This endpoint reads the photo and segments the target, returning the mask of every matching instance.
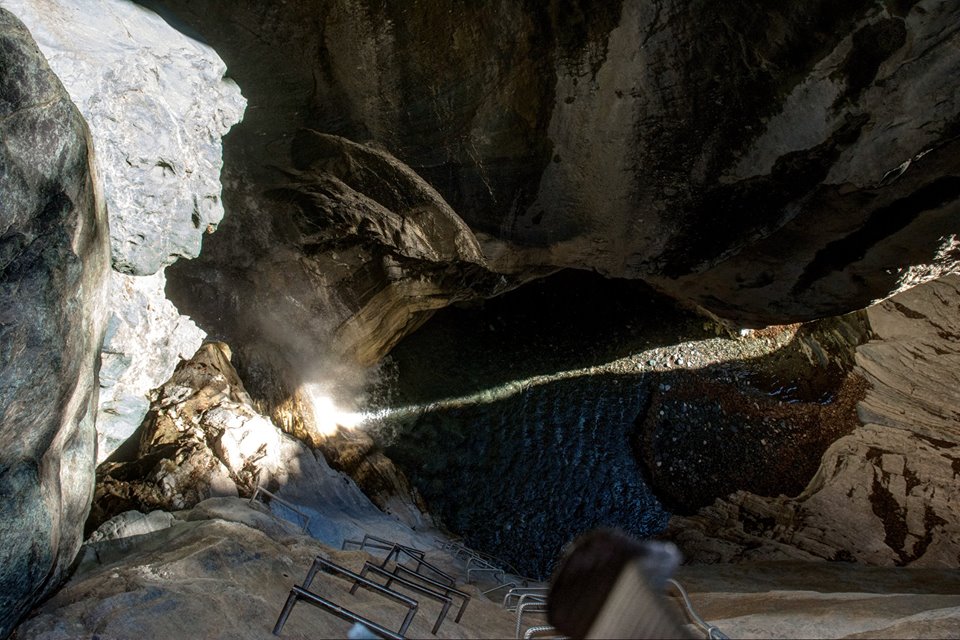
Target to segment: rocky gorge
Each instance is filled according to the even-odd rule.
[[[690,564],[680,570],[702,594],[712,616],[746,635],[956,635],[960,522],[956,509],[958,279],[960,9],[945,1],[717,5],[703,2],[389,3],[346,0],[239,1],[0,0],[0,637],[263,636],[306,559],[320,551],[362,565],[363,555],[332,551],[365,532],[432,549],[436,563],[457,565],[438,549],[453,534],[535,578],[546,578],[565,543],[596,525],[674,540]],[[822,594],[777,624],[763,616],[757,593],[789,594],[791,589]],[[490,604],[457,634],[491,638],[511,632],[510,617]],[[902,604],[891,612],[842,604],[876,590]],[[244,503],[260,485],[298,508]],[[817,602],[837,602],[835,619],[817,618]],[[202,584],[221,580],[227,594],[211,600]]]

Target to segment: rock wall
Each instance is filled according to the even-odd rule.
[[[189,317],[181,315],[164,294],[165,275],[162,270],[150,276],[132,276],[112,271],[109,286],[112,313],[109,318],[101,358],[100,383],[100,399],[97,417],[98,449],[97,463],[104,461],[132,435],[147,413],[150,402],[148,394],[166,380],[180,361],[189,358],[201,344],[206,334],[196,326]]]
[[[93,488],[98,356],[107,315],[106,285],[109,272],[109,243],[105,205],[94,165],[92,141],[83,119],[24,25],[11,14],[0,8],[0,281],[0,637],[6,637],[20,616],[58,585],[80,546],[83,522],[89,509]]]
[[[862,426],[834,443],[824,455],[819,470],[805,490],[797,497],[762,497],[740,491],[688,518],[674,518],[670,524],[675,538],[693,562],[723,562],[783,558],[804,559],[855,560],[866,564],[954,567],[960,562],[960,520],[955,505],[955,479],[960,463],[954,452],[960,443],[958,376],[960,357],[956,337],[960,335],[960,278],[951,276],[912,289],[866,311],[875,338],[856,349],[857,368],[871,386],[857,408]]]
[[[109,212],[112,265],[111,289],[112,312],[104,348],[98,427],[98,461],[103,460],[138,427],[148,408],[147,393],[167,379],[180,359],[190,357],[206,335],[165,298],[163,268],[178,259],[198,256],[203,235],[215,230],[223,215],[219,176],[222,164],[221,138],[241,117],[245,103],[234,81],[223,78],[227,68],[211,48],[175,30],[158,15],[128,0],[97,2],[86,0],[2,0],[1,4],[19,17],[31,30],[45,56],[89,124],[97,152],[97,161]]]
[[[286,415],[295,413],[304,384],[319,385],[339,403],[351,403],[366,382],[355,364],[371,365],[434,310],[455,301],[485,295],[507,286],[506,280],[490,273],[474,234],[432,187],[404,164],[382,149],[310,130],[299,130],[291,142],[292,166],[277,174],[269,190],[236,204],[242,215],[227,225],[253,224],[251,206],[276,216],[261,215],[250,233],[233,234],[207,247],[221,259],[228,257],[228,273],[199,264],[198,269],[177,268],[171,295],[177,304],[196,316],[201,325],[237,341],[238,365],[257,400],[265,400],[275,417],[287,423]],[[246,283],[242,292],[233,288],[239,280]]]
[[[955,270],[958,194],[958,29],[960,10],[950,2],[812,2],[773,8],[767,4],[624,0],[599,7],[572,0],[547,3],[477,2],[444,12],[424,3],[403,7],[357,0],[294,0],[284,3],[167,0],[160,4],[207,38],[227,61],[252,102],[249,117],[227,144],[226,179],[233,219],[225,224],[196,268],[170,277],[178,302],[207,327],[221,327],[224,307],[235,317],[256,317],[252,302],[263,296],[247,274],[272,267],[284,245],[284,259],[326,273],[337,268],[340,250],[287,243],[299,216],[262,195],[283,181],[263,161],[285,170],[295,166],[290,140],[303,127],[383,148],[431,186],[478,237],[490,270],[507,276],[506,288],[565,266],[593,270],[607,275],[647,279],[669,293],[746,326],[793,322],[853,311],[914,284]],[[293,291],[273,307],[281,323],[310,307],[331,327],[360,326],[373,354],[383,355],[394,341],[383,333],[407,333],[423,322],[423,288],[398,289],[388,273],[368,269],[369,278],[327,279],[324,293]],[[264,331],[226,335],[241,355],[250,341],[288,352]],[[370,318],[354,321],[372,308],[358,302],[379,294],[391,301]],[[446,304],[450,289],[430,284],[431,305]],[[411,269],[408,280],[436,281]],[[502,291],[480,286],[471,295]]]

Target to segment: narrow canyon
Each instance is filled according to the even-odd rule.
[[[616,530],[648,551],[645,583],[684,637],[958,637],[960,631],[960,5],[946,0],[758,1],[409,0],[0,0],[0,639],[118,638],[419,637],[480,638],[590,636],[563,627],[568,616],[589,616],[587,604],[557,613],[559,577],[586,533]]]

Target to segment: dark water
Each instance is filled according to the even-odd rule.
[[[649,348],[675,343],[679,334],[689,338],[705,336],[703,321],[639,282],[613,281],[583,272],[563,272],[476,307],[443,310],[395,349],[391,357],[397,371],[390,406],[432,407],[428,410],[386,420],[380,438],[388,456],[400,466],[449,530],[464,537],[469,545],[502,558],[530,577],[547,576],[563,546],[581,533],[599,526],[616,526],[640,538],[656,534],[665,526],[668,515],[646,483],[634,453],[636,421],[643,413],[656,384],[655,376],[604,373],[592,368]]]
[[[464,536],[468,545],[502,557],[524,575],[535,577],[547,576],[564,545],[579,534],[599,526],[615,526],[641,538],[656,534],[665,526],[668,516],[644,481],[631,450],[630,438],[648,395],[647,386],[638,377],[603,375],[556,381],[523,390],[507,398],[433,411],[400,425],[385,453],[401,466],[447,528]]]
[[[691,369],[649,371],[649,350],[659,346],[672,353],[679,344],[718,339],[715,327],[637,282],[604,280],[593,274],[563,272],[476,307],[444,310],[397,346],[390,358],[397,374],[388,385],[391,411],[379,433],[379,442],[425,497],[432,513],[470,545],[503,558],[528,576],[547,576],[563,546],[584,531],[600,526],[615,526],[641,538],[659,533],[668,521],[667,509],[688,514],[740,488],[763,495],[796,494],[807,484],[827,446],[856,422],[856,390],[839,394],[845,402],[833,402],[845,374],[829,364],[847,353],[863,331],[848,319],[801,328],[784,348],[745,361],[735,339],[708,347],[739,358]],[[822,367],[810,365],[808,349],[826,350]],[[835,339],[849,329],[852,337]]]

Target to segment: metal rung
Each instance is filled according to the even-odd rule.
[[[441,603],[441,611],[432,629],[431,633],[435,635],[446,616],[452,603],[452,599],[449,596],[391,573],[372,563],[367,561],[360,573],[361,578],[368,573],[374,573],[388,579],[384,587],[391,588],[393,582],[397,582],[418,593],[433,599]],[[353,594],[360,585],[355,583],[350,592]]]
[[[515,587],[505,594],[502,605],[506,609],[513,611],[519,604],[519,600],[528,595],[538,596],[545,600],[548,593],[549,589],[545,587]],[[518,599],[517,603],[510,603],[514,599]]]
[[[392,631],[354,612],[328,600],[301,587],[295,585],[291,590],[287,600],[273,629],[273,635],[279,636],[295,604],[300,600],[305,600],[323,609],[336,616],[351,622],[362,624],[379,637],[389,640],[405,640],[404,635]]]
[[[383,596],[407,607],[408,611],[398,632],[400,635],[404,635],[418,609],[417,601],[355,573],[320,556],[316,557],[304,581],[303,588],[308,590],[316,574],[321,570],[327,573],[337,574],[362,585]]]
[[[535,635],[542,640],[566,640],[567,636],[562,635],[557,629],[548,625],[543,626],[532,626],[527,629],[524,634],[524,640],[531,640]],[[539,635],[541,634],[549,634],[547,635]]]
[[[249,501],[251,508],[255,502],[258,495],[263,494],[267,495],[273,500],[278,502],[297,514],[302,518],[303,522],[301,528],[305,533],[309,531],[308,524],[309,526],[310,517],[295,505],[269,491],[258,484]],[[270,510],[271,515],[277,516]]]
[[[482,591],[483,594],[488,596],[492,593],[501,589],[508,589],[517,588],[518,586],[516,582],[506,582],[506,583],[498,585],[488,590]]]
[[[455,557],[465,559],[474,558],[485,563],[491,567],[504,568],[505,572],[511,572],[515,575],[522,577],[516,569],[512,565],[500,558],[468,547],[459,542],[453,541],[441,543],[441,549],[446,550],[453,551]],[[524,583],[529,579],[523,578]]]
[[[518,605],[517,610],[516,630],[515,637],[519,640],[523,618],[526,613],[545,613],[547,610],[547,603],[544,601],[536,601],[532,602],[528,602]]]
[[[395,558],[399,564],[399,558],[401,554],[407,555],[410,559],[416,563],[415,572],[419,574],[421,569],[425,567],[450,586],[455,586],[456,582],[454,578],[448,574],[425,560],[422,554],[419,550],[413,550],[420,553],[411,553],[411,549],[402,545],[394,545],[393,549],[389,552],[380,566],[385,569],[388,563]]]
[[[455,619],[455,623],[459,623],[467,606],[471,599],[470,595],[453,587],[424,576],[402,565],[395,565],[393,573],[395,575],[405,574],[424,583],[434,587],[446,595],[456,595],[462,599],[462,603],[459,611]]]
[[[393,541],[377,537],[366,533],[361,541],[345,539],[342,544],[342,550],[346,550],[348,544],[357,546],[361,551],[368,547],[383,550],[391,550],[395,547],[400,547],[409,555],[423,560],[425,552],[414,547],[403,545]]]

